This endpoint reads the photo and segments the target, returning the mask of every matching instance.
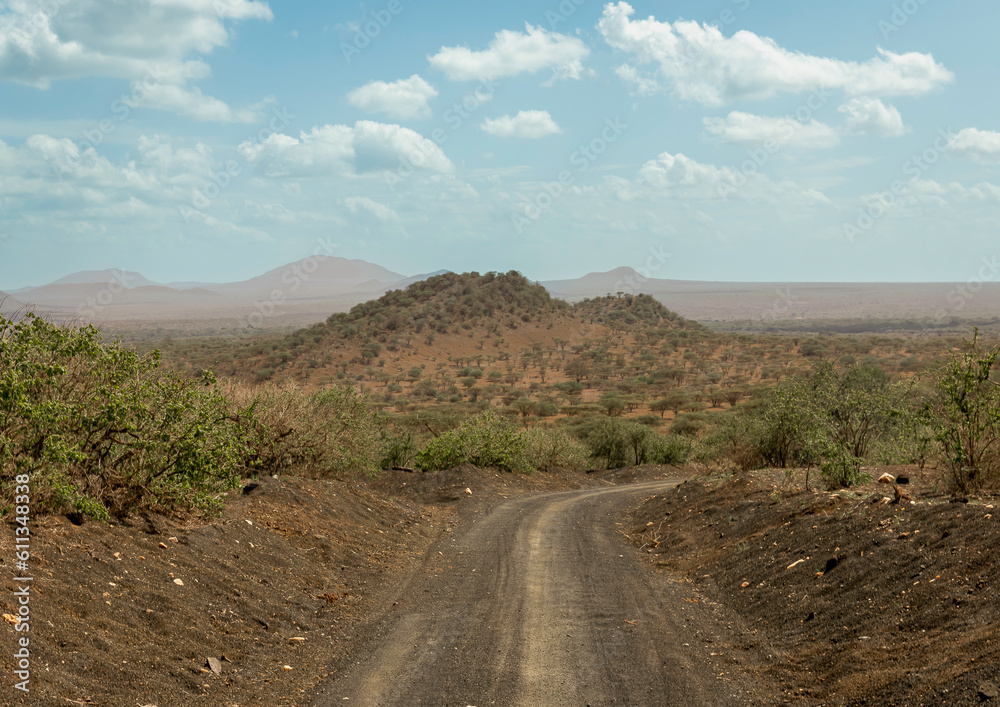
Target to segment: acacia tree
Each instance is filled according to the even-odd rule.
[[[565,365],[564,372],[575,381],[579,383],[590,375],[590,366],[582,357],[577,357]]]

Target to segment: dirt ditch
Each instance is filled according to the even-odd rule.
[[[714,650],[738,666],[742,655],[762,650],[774,660],[761,669],[785,688],[780,700],[806,704],[933,705],[1000,704],[1000,562],[997,555],[1000,525],[993,498],[987,496],[956,504],[936,493],[936,476],[914,468],[874,469],[876,478],[885,472],[902,475],[912,483],[897,486],[875,483],[840,493],[805,491],[803,473],[762,472],[738,475],[725,480],[688,481],[671,492],[649,499],[632,513],[633,539],[653,564],[693,585],[702,595],[741,616],[744,628]]]

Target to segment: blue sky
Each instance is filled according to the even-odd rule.
[[[45,283],[76,270],[122,267],[162,282],[239,280],[317,252],[372,261],[407,275],[436,270],[520,270],[534,279],[563,278],[628,264],[660,278],[759,281],[966,281],[995,256],[1000,213],[1000,97],[996,90],[998,4],[989,2],[753,0],[605,3],[588,0],[488,3],[398,0],[352,3],[155,0],[0,0],[0,290]]]

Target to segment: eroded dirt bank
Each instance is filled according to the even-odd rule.
[[[934,492],[935,476],[912,469],[890,469],[908,476],[913,483],[898,487],[916,501],[895,502],[894,486],[874,483],[837,494],[805,490],[801,473],[789,479],[781,471],[745,474],[722,481],[690,481],[646,501],[632,513],[632,537],[650,562],[671,576],[683,576],[695,592],[742,615],[748,630],[712,648],[737,664],[746,652],[763,650],[774,658],[763,674],[780,684],[783,699],[802,704],[935,705],[1000,704],[1000,558],[1000,519],[989,496],[955,504]]]

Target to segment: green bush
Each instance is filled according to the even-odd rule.
[[[744,407],[741,413],[728,420],[724,430],[730,458],[742,469],[819,464],[829,483],[836,486],[853,485],[863,481],[859,466],[876,451],[883,458],[903,455],[911,445],[905,432],[909,389],[901,384],[894,383],[882,369],[866,364],[852,366],[837,372],[829,362],[817,365],[808,376],[786,381],[770,389]]]
[[[39,512],[79,512],[101,520],[138,511],[217,510],[224,492],[237,486],[244,474],[286,472],[323,476],[374,470],[378,436],[364,400],[351,389],[331,389],[308,395],[290,388],[221,388],[208,372],[197,381],[159,370],[159,352],[143,355],[117,344],[104,345],[96,328],[59,327],[30,314],[17,324],[0,316],[0,514],[9,511],[14,477],[27,474],[31,480],[33,508]]]
[[[588,448],[564,430],[535,428],[525,432],[526,450],[527,457],[535,468],[543,471],[556,468],[575,470],[583,470],[589,467],[590,456]]]
[[[862,459],[841,448],[836,448],[828,453],[820,464],[820,471],[829,489],[848,488],[866,483],[871,480],[871,476],[861,472]]]
[[[433,440],[417,453],[415,461],[418,468],[426,470],[445,470],[467,463],[482,467],[493,467],[508,471],[526,473],[532,469],[526,453],[526,439],[520,429],[509,420],[491,410],[465,421],[456,429],[445,432]]]
[[[649,463],[676,465],[683,464],[687,461],[693,445],[689,439],[676,435],[669,435],[665,436],[657,434],[651,441],[651,448],[649,452]]]
[[[685,462],[690,444],[675,435],[664,437],[648,426],[636,421],[617,418],[604,418],[584,432],[586,442],[590,449],[592,458],[600,461],[609,469],[653,463],[675,464]]]
[[[379,465],[381,469],[390,469],[396,467],[406,467],[412,458],[415,451],[415,446],[412,435],[406,431],[392,436],[383,430],[381,436]]]
[[[33,508],[38,512],[77,512],[103,519],[145,509],[211,509],[219,507],[222,493],[237,485],[244,467],[246,444],[242,414],[222,394],[209,375],[200,383],[158,371],[159,352],[142,356],[117,344],[103,345],[97,328],[61,328],[31,314],[17,323],[0,318],[0,511],[9,512],[15,475],[30,476]]]
[[[929,407],[936,426],[936,439],[940,446],[950,481],[954,489],[962,493],[1000,478],[1000,381],[994,374],[1000,355],[1000,349],[983,350],[978,340],[979,334],[977,329],[973,341],[965,341],[965,350],[945,366],[938,381],[938,397]]]

